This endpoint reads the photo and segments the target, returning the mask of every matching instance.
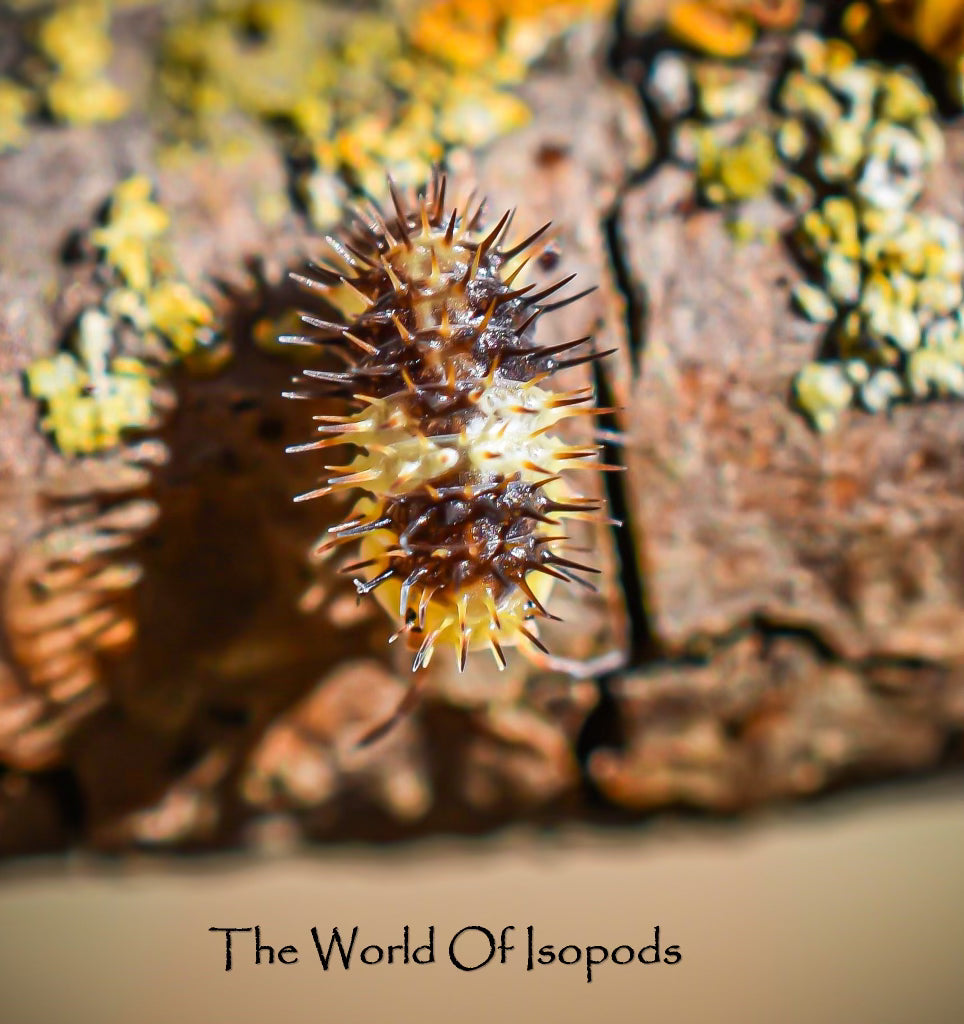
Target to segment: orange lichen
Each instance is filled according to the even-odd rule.
[[[675,0],[667,14],[667,28],[676,37],[696,49],[721,57],[734,58],[746,54],[752,47],[760,29],[789,29],[798,22],[802,8],[801,0]]]
[[[878,0],[890,26],[916,43],[925,51],[944,64],[949,73],[951,91],[960,104],[964,106],[964,0]]]
[[[417,48],[458,69],[484,69],[498,80],[517,80],[523,76],[526,65],[545,48],[545,40],[581,18],[604,16],[616,7],[613,0],[467,0],[433,0],[417,8],[409,37]]]
[[[892,26],[898,31],[912,39],[926,51],[944,62],[949,64],[964,55],[964,0],[879,0],[879,4]]]

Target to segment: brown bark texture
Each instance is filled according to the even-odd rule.
[[[603,569],[598,596],[560,585],[551,609],[564,620],[545,633],[553,654],[579,660],[621,651],[625,667],[582,681],[514,657],[502,675],[480,654],[463,675],[440,653],[420,705],[376,744],[358,747],[357,738],[392,714],[410,683],[407,663],[386,645],[389,621],[331,570],[309,568],[307,550],[345,511],[323,501],[294,505],[291,496],[315,485],[316,466],[282,451],[310,434],[310,413],[280,396],[298,366],[252,343],[254,320],[291,302],[284,273],[320,251],[319,240],[294,211],[268,225],[258,212],[258,197],[286,190],[286,168],[274,136],[248,133],[245,156],[228,162],[205,154],[161,164],[146,115],[101,128],[35,127],[25,150],[0,159],[0,554],[4,622],[0,690],[0,854],[84,846],[102,851],[396,838],[446,832],[481,833],[512,822],[631,821],[657,809],[683,806],[727,814],[873,779],[931,772],[960,764],[964,706],[964,408],[946,402],[896,408],[888,418],[853,412],[835,435],[817,436],[788,402],[791,378],[817,347],[817,331],[790,312],[790,288],[803,274],[781,241],[736,246],[718,212],[695,207],[691,175],[663,161],[635,88],[606,66],[607,42],[590,47],[577,37],[559,60],[534,73],[522,91],[535,112],[531,125],[487,148],[472,169],[496,214],[516,205],[519,236],[552,218],[560,259],[552,274],[599,290],[540,325],[545,345],[593,333],[599,349],[617,349],[598,372],[575,366],[562,385],[595,384],[601,404],[619,406],[606,420],[607,460],[623,462],[626,472],[592,484],[624,525],[587,528],[584,542]],[[72,233],[87,225],[116,182],[133,171],[150,173],[173,220],[177,263],[199,287],[216,276],[234,283],[221,309],[236,356],[215,376],[173,375],[157,431],[102,459],[66,460],[42,435],[20,375],[33,359],[53,351],[93,287],[83,266],[62,258]],[[951,156],[933,185],[930,203],[964,224],[964,132],[950,130]],[[50,599],[35,581],[68,544],[87,582]],[[139,581],[106,601],[89,580],[98,566],[126,567]],[[144,27],[119,49],[134,83],[146,44]]]

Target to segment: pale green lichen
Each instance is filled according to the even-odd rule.
[[[815,428],[822,432],[829,431],[835,426],[840,415],[852,402],[854,395],[854,387],[842,363],[835,361],[809,363],[795,378],[794,389],[796,400],[802,409],[806,410]]]
[[[673,128],[672,153],[695,171],[697,191],[704,202],[723,208],[729,234],[741,242],[775,237],[773,226],[756,227],[742,211],[772,191],[798,215],[792,237],[810,277],[791,292],[797,312],[830,331],[823,347],[829,357],[803,367],[792,384],[796,403],[820,432],[830,430],[853,403],[878,413],[897,401],[962,394],[964,363],[960,335],[964,249],[959,228],[952,220],[916,209],[929,171],[944,157],[944,141],[934,101],[912,71],[861,59],[849,42],[799,32],[791,44],[791,63],[776,91],[776,111],[768,109],[757,71],[665,52],[654,64],[650,80],[654,100],[676,115],[690,113]]]
[[[908,208],[920,194],[925,174],[943,155],[943,136],[935,118],[935,103],[908,69],[891,69],[871,61],[859,61],[853,48],[841,40],[822,40],[808,33],[799,34],[792,49],[798,64],[783,79],[777,103],[787,118],[780,130],[780,152],[788,162],[814,164],[820,181],[848,192],[864,204],[884,209]]]
[[[964,365],[964,336],[962,330],[964,251],[960,230],[954,222],[938,215],[906,211],[897,216],[872,209],[861,209],[849,198],[833,196],[803,218],[799,228],[800,247],[823,286],[805,285],[810,303],[825,315],[810,318],[834,323],[831,341],[840,358],[861,362],[870,372],[865,382],[860,382],[854,395],[868,411],[877,412],[897,400],[962,394],[959,383]],[[824,403],[812,386],[804,392],[797,390],[799,406],[814,422],[821,417],[820,429],[826,429],[828,414]],[[817,380],[811,363],[797,379]]]
[[[837,316],[837,307],[826,292],[812,284],[805,282],[800,282],[794,287],[793,296],[795,302],[802,313],[813,322],[828,324],[834,321]]]
[[[908,360],[907,371],[907,379],[911,393],[918,398],[925,398],[931,395],[942,397],[964,397],[964,368],[958,360],[939,351],[926,348],[922,348],[912,354]]]
[[[852,398],[870,413],[884,410],[896,401],[964,395],[964,362],[960,334],[964,287],[964,245],[959,227],[948,218],[916,210],[928,170],[943,156],[944,146],[932,99],[911,73],[859,60],[847,44],[803,34],[793,47],[800,66],[788,74],[779,94],[782,107],[809,137],[801,150],[796,127],[786,148],[796,161],[814,165],[822,185],[837,192],[801,216],[795,234],[798,248],[816,282],[798,285],[794,293],[798,306],[811,320],[832,325],[829,343],[835,358],[807,365],[795,378],[796,402],[818,430],[830,430],[851,402],[842,400],[847,390],[839,382],[845,364]]]

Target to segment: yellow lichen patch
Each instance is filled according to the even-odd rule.
[[[214,314],[209,304],[182,281],[170,275],[165,237],[170,225],[170,217],[164,208],[153,198],[151,181],[143,176],[133,176],[118,185],[112,194],[105,224],[91,231],[90,239],[100,251],[102,260],[117,276],[120,286],[110,290],[104,306],[116,318],[126,320],[145,336],[160,339],[177,359],[210,350],[214,341]]]
[[[44,95],[48,109],[55,119],[71,123],[86,124],[115,120],[125,112],[129,104],[126,94],[108,78],[107,72],[112,52],[110,33],[110,4],[104,0],[82,0],[65,5],[51,14],[40,24],[37,34],[38,48],[54,69],[44,83]]]
[[[60,77],[51,82],[47,88],[46,96],[48,108],[57,120],[75,124],[89,124],[115,120],[127,110],[127,99],[121,91],[111,83],[102,79],[75,81]]]
[[[437,123],[438,135],[445,143],[455,146],[460,145],[472,148],[479,147],[499,136],[519,128],[529,120],[529,111],[523,101],[513,94],[493,88],[483,83],[466,83],[454,90],[439,109]]]
[[[329,24],[324,8],[298,0],[258,0],[248,3],[202,5],[198,15],[173,20],[165,37],[160,81],[166,93],[188,116],[200,121],[207,132],[215,129],[215,118],[237,109],[266,118],[287,117],[296,107],[303,111],[325,81],[319,81],[319,73],[324,71],[322,56]],[[320,131],[327,128],[325,116],[316,123]]]
[[[153,329],[169,342],[180,356],[190,355],[197,346],[200,333],[212,329],[214,317],[211,307],[204,301],[183,281],[168,280],[159,282],[147,295],[147,310],[149,321]]]
[[[679,97],[668,99],[682,110],[690,109],[692,116],[674,125],[671,146],[674,156],[694,169],[700,198],[711,205],[727,207],[731,216],[736,205],[766,195],[777,181],[780,164],[769,115],[760,116],[759,111],[765,101],[766,79],[746,69],[707,58],[685,58],[679,54],[669,54],[660,68],[661,80],[653,84],[655,89],[672,87],[671,77],[686,76],[674,86]],[[732,220],[733,230],[745,240],[751,240],[759,235],[752,224],[738,225]]]
[[[766,131],[752,129],[746,136],[730,146],[718,145],[709,135],[699,150],[698,179],[702,195],[713,204],[742,201],[765,195],[772,185],[777,167],[776,155],[772,139]]]
[[[26,140],[27,130],[25,122],[34,106],[31,92],[9,79],[0,79],[0,153],[20,148]]]
[[[67,454],[89,454],[118,446],[126,431],[149,428],[156,419],[155,365],[184,359],[192,370],[218,369],[231,353],[216,334],[214,310],[191,287],[171,274],[165,240],[170,216],[153,198],[150,180],[137,175],[119,184],[110,198],[105,222],[88,234],[106,273],[108,287],[100,302],[83,311],[66,351],[34,363],[26,373],[29,393],[46,404],[41,426],[52,434],[58,447]]]
[[[88,309],[80,319],[70,352],[62,352],[51,358],[38,360],[26,371],[29,393],[46,404],[46,411],[41,423],[44,430],[52,434],[60,450],[69,455],[88,454],[117,446],[126,430],[147,428],[153,420],[152,394],[153,386],[147,367],[138,360],[114,354],[116,348],[111,321],[101,310]]]
[[[91,241],[102,250],[105,262],[119,273],[128,287],[142,293],[149,287],[153,275],[152,262],[152,246],[169,228],[169,217],[160,205],[152,200],[152,183],[145,176],[134,176],[121,183],[112,194],[107,224],[91,232]]]
[[[527,122],[529,109],[512,90],[554,37],[581,19],[603,16],[613,9],[613,0],[480,0],[384,0],[361,12],[299,0],[261,0],[247,3],[203,3],[194,15],[174,21],[167,33],[160,70],[162,88],[178,113],[180,129],[204,140],[220,143],[237,134],[237,112],[263,119],[277,129],[298,166],[295,189],[317,224],[336,220],[349,190],[379,191],[386,166],[399,183],[412,185],[427,179],[433,165],[454,149],[479,147]]]

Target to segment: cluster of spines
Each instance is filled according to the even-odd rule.
[[[604,357],[605,352],[577,352],[592,342],[591,336],[541,348],[533,338],[536,319],[589,293],[547,303],[573,276],[535,292],[535,284],[515,286],[549,224],[506,249],[502,248],[514,214],[508,211],[491,231],[481,236],[484,201],[446,208],[446,177],[436,174],[429,193],[416,196],[413,208],[389,182],[394,212],[388,216],[374,201],[350,211],[355,223],[339,238],[326,239],[334,257],[295,279],[337,312],[338,320],[306,313],[301,317],[318,335],[282,338],[294,344],[331,344],[346,366],[340,370],[305,369],[316,390],[289,393],[290,398],[343,400],[353,405],[352,413],[314,416],[320,438],[287,449],[301,453],[350,443],[358,452],[348,465],[324,467],[333,476],[295,500],[305,500],[357,488],[367,491],[344,523],[330,528],[315,556],[360,541],[362,557],[343,571],[369,574],[354,581],[359,595],[373,592],[402,624],[391,640],[403,637],[416,653],[413,668],[427,665],[437,645],[452,644],[463,668],[469,648],[488,646],[501,669],[506,665],[503,646],[521,639],[545,653],[534,619],[556,619],[545,606],[549,590],[557,578],[593,587],[578,573],[599,571],[564,556],[569,541],[560,519],[598,518],[599,502],[572,494],[561,473],[572,468],[612,469],[596,462],[597,445],[569,445],[552,433],[558,422],[578,414],[598,415],[591,389],[556,393],[540,387],[556,371]]]

